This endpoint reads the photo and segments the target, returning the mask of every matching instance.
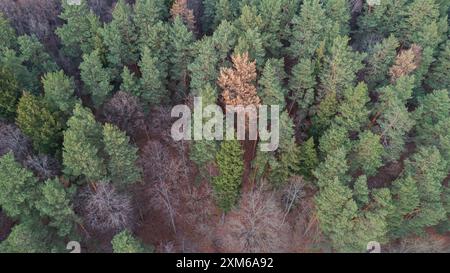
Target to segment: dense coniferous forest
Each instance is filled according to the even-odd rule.
[[[1,0],[0,10],[0,253],[69,252],[66,247],[70,241],[79,242],[82,252],[134,253],[139,252],[366,252],[368,242],[380,242],[382,252],[450,252],[450,0],[78,0]],[[173,106],[182,104],[194,109],[194,97],[202,97],[203,105],[217,104],[224,111],[226,105],[276,105],[280,106],[278,150],[266,152],[261,149],[262,140],[209,140],[175,141],[171,135]]]

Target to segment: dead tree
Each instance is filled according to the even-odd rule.
[[[117,93],[105,104],[103,112],[106,122],[114,124],[118,126],[122,131],[126,131],[130,136],[135,136],[140,130],[145,129],[145,116],[143,110],[136,97],[132,95],[125,92],[120,91]]]
[[[157,209],[163,210],[167,212],[168,218],[175,234],[177,232],[175,219],[176,217],[176,208],[180,199],[179,194],[180,189],[177,184],[181,179],[185,179],[183,169],[183,165],[179,157],[171,157],[168,147],[157,141],[150,141],[143,149],[139,163],[143,170],[146,180],[152,183],[149,194],[151,195],[151,204]]]
[[[228,248],[242,252],[249,253],[253,253],[262,252],[266,253],[273,252],[281,252],[286,250],[288,232],[287,227],[283,222],[283,211],[277,204],[276,200],[273,193],[265,192],[261,186],[251,192],[243,195],[239,211],[234,215],[229,216],[230,220],[225,225],[228,232],[225,243]]]
[[[117,192],[111,183],[101,182],[97,184],[96,189],[86,186],[82,191],[77,199],[77,207],[81,207],[81,211],[86,225],[93,230],[104,233],[111,232],[116,232],[125,229],[132,229],[134,221],[134,214],[130,196]]]
[[[291,210],[299,204],[302,198],[306,196],[305,189],[305,185],[303,179],[304,178],[299,176],[295,176],[290,179],[290,182],[284,190],[283,192],[282,199],[282,203],[285,211],[283,219],[283,224],[285,221],[287,216]]]
[[[61,174],[61,167],[59,162],[54,158],[47,155],[29,155],[25,160],[23,164],[27,169],[31,170],[35,174],[38,179],[42,181],[53,178]]]
[[[12,151],[17,161],[22,162],[32,153],[32,148],[30,140],[24,135],[16,125],[7,124],[0,121],[0,156]]]

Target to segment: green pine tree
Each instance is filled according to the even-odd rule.
[[[146,103],[153,105],[159,105],[168,101],[169,100],[169,96],[168,92],[165,88],[162,81],[161,82],[162,75],[158,69],[158,58],[154,57],[153,56],[149,48],[144,48],[142,53],[142,57],[139,65],[141,69],[142,77],[140,81],[141,93],[139,97]]]
[[[110,84],[111,80],[111,75],[107,69],[103,67],[101,60],[99,51],[96,50],[91,53],[83,56],[83,61],[80,65],[80,75],[85,87],[87,92],[91,95],[92,100],[97,107],[101,105],[112,91],[114,87]]]
[[[392,35],[378,43],[371,48],[369,52],[368,56],[366,60],[367,64],[365,71],[365,78],[368,83],[369,87],[373,88],[382,85],[387,85],[389,81],[388,80],[389,69],[391,68],[394,63],[395,59],[397,55],[397,49],[400,45],[399,46],[399,42],[395,36]]]
[[[67,77],[61,69],[60,71],[48,73],[42,78],[42,82],[44,90],[44,98],[52,109],[54,111],[60,111],[67,116],[71,114],[75,104],[77,100],[74,96],[75,90],[75,84],[73,78]]]
[[[213,179],[213,186],[218,206],[225,212],[230,211],[237,201],[239,196],[240,187],[242,182],[242,177],[244,169],[243,162],[243,151],[240,144],[237,140],[228,140],[222,142],[221,146],[216,158],[220,174]]]
[[[124,0],[119,0],[116,4],[112,13],[113,18],[111,22],[105,25],[103,29],[101,29],[101,34],[103,42],[107,49],[106,57],[110,67],[112,68],[113,78],[119,77],[120,70],[124,65],[134,63],[137,61],[138,54],[136,26],[132,19],[133,17],[131,6]]]
[[[365,205],[369,203],[369,191],[367,183],[367,176],[363,175],[357,178],[354,184],[353,193],[354,197],[356,201],[360,207]]]
[[[17,115],[16,122],[22,132],[32,140],[34,148],[41,153],[54,154],[61,148],[63,126],[59,118],[56,113],[50,111],[48,105],[41,97],[37,97],[28,93],[24,93],[19,102],[17,109]]]
[[[19,51],[20,55],[31,74],[33,78],[40,79],[45,73],[50,72],[54,72],[58,70],[58,66],[51,56],[46,51],[43,44],[41,43],[35,35],[30,36],[26,35],[18,37]]]
[[[383,164],[382,158],[384,150],[382,145],[380,142],[380,136],[373,133],[369,131],[364,131],[359,137],[358,141],[353,149],[354,153],[353,164],[356,168],[360,168],[369,176],[375,175],[378,168],[382,166]]]
[[[10,152],[0,158],[0,205],[7,216],[14,218],[29,219],[34,213],[34,203],[37,197],[37,181],[31,172],[23,168],[15,161],[13,153]]]
[[[20,91],[20,86],[13,74],[7,69],[2,66],[0,68],[0,117],[10,120],[14,119],[16,112],[17,105],[21,94]]]
[[[170,31],[170,55],[169,59],[170,63],[170,80],[173,85],[174,97],[173,96],[174,101],[178,102],[182,100],[187,96],[188,86],[188,79],[189,75],[188,70],[188,65],[192,62],[193,54],[192,46],[194,41],[194,37],[192,32],[188,30],[188,29],[179,16],[176,17]]]
[[[73,115],[67,122],[68,128],[64,133],[63,163],[64,167],[64,174],[69,176],[76,177],[84,175],[89,181],[95,181],[104,178],[106,171],[104,160],[99,155],[102,145],[101,141],[102,137],[101,129],[100,125],[96,122],[94,117],[90,110],[83,108],[80,104],[76,104],[74,110]]]
[[[134,96],[139,96],[141,92],[140,82],[136,76],[135,73],[131,72],[127,66],[125,66],[121,75],[122,81],[122,83],[120,87],[120,90],[131,94]]]
[[[347,179],[346,174],[349,169],[346,157],[347,153],[346,149],[340,148],[333,153],[328,155],[323,162],[320,163],[313,173],[314,176],[317,180],[317,185],[321,188],[325,187],[330,183],[332,183],[335,178],[345,182]]]
[[[349,88],[343,92],[343,100],[338,107],[338,114],[335,118],[335,123],[345,128],[349,131],[359,131],[361,127],[368,123],[368,117],[370,112],[366,106],[370,99],[369,97],[367,85],[363,83],[359,83],[355,88]]]
[[[356,79],[356,73],[364,67],[362,62],[366,55],[364,54],[355,52],[348,44],[349,38],[344,36],[339,36],[334,39],[331,47],[325,57],[324,62],[324,67],[319,76],[321,80],[321,90],[319,95],[319,99],[324,96],[335,91],[338,99],[342,98],[342,92],[348,88],[352,88]]]
[[[0,243],[0,253],[21,253],[25,254],[30,253],[47,253],[51,252],[52,248],[48,243],[49,234],[46,229],[42,224],[34,222],[27,221],[19,224],[13,227],[11,232],[7,238]]]
[[[450,41],[447,41],[442,47],[441,51],[440,51],[436,62],[432,64],[431,70],[429,76],[427,80],[427,84],[434,89],[438,90],[439,89],[448,89],[450,85]]]
[[[194,96],[198,95],[201,88],[207,84],[209,84],[214,87],[219,75],[218,70],[219,57],[214,47],[212,38],[205,38],[200,41],[194,45],[196,52],[196,56],[194,60],[188,67],[191,78],[190,84],[191,92]]]
[[[77,219],[71,203],[71,194],[67,192],[58,179],[52,179],[45,182],[40,188],[41,195],[40,199],[36,201],[35,205],[37,209],[43,217],[47,217],[50,221],[48,225],[49,226],[57,229],[57,233],[61,238],[70,235],[74,230],[74,224]]]
[[[136,182],[141,179],[141,170],[137,167],[136,162],[138,158],[138,154],[137,153],[138,149],[129,143],[129,137],[117,127],[110,124],[105,124],[103,128],[103,141],[105,146],[104,148],[108,158],[108,172],[112,182],[119,186],[125,186]]]
[[[116,253],[149,253],[153,252],[151,248],[148,247],[143,245],[139,240],[135,238],[131,232],[127,230],[124,230],[114,236],[111,242],[113,248],[113,252]]]
[[[310,59],[315,55],[316,51],[327,38],[327,34],[330,27],[329,19],[326,17],[324,8],[320,0],[306,0],[302,3],[300,14],[295,16],[292,21],[292,33],[289,40],[290,42],[289,53],[293,58],[304,59]]]
[[[90,10],[86,0],[81,0],[79,5],[73,5],[68,3],[68,0],[64,0],[62,3],[63,12],[59,17],[66,22],[65,24],[58,28],[55,32],[60,39],[63,46],[63,49],[66,54],[71,57],[80,57],[84,54],[88,54],[96,49],[96,37],[101,25],[99,18]]]
[[[303,115],[307,115],[310,109],[314,102],[315,90],[317,83],[316,79],[314,63],[309,59],[301,59],[298,64],[297,64],[292,68],[291,75],[289,79],[289,89],[292,95],[291,96],[293,100],[297,103],[300,110]]]
[[[280,108],[280,110],[284,110],[286,106],[285,100],[285,96],[286,92],[283,87],[283,85],[279,77],[279,72],[274,64],[275,59],[271,59],[267,61],[263,71],[262,76],[259,82],[260,86],[259,96],[261,99],[263,104],[268,105],[278,105]]]
[[[300,172],[303,175],[308,178],[312,178],[312,173],[319,163],[317,152],[315,148],[314,138],[311,138],[306,141],[303,144],[300,148],[300,160],[299,164]]]
[[[0,52],[8,48],[14,48],[16,47],[17,39],[16,33],[14,29],[11,26],[9,21],[1,11],[0,14],[0,34],[2,38],[2,39],[0,43]]]

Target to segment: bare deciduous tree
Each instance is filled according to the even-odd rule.
[[[12,151],[17,161],[23,162],[31,153],[32,148],[31,143],[27,137],[23,134],[17,126],[0,122],[0,156]]]
[[[395,242],[390,245],[386,246],[386,252],[391,253],[449,253],[450,249],[445,239],[441,238],[430,238],[430,236],[422,237],[409,237],[401,239],[399,242]]]
[[[121,193],[116,192],[114,187],[111,183],[101,182],[97,184],[95,189],[88,186],[83,189],[77,199],[77,207],[80,208],[81,212],[84,217],[84,221],[87,226],[95,231],[104,232],[114,232],[126,229],[131,229],[135,219],[132,204],[129,196]]]
[[[234,215],[229,216],[230,220],[225,225],[229,231],[225,238],[225,245],[228,249],[248,253],[265,252],[263,253],[274,252],[282,252],[286,250],[288,231],[287,226],[283,222],[283,211],[277,204],[276,200],[273,193],[265,192],[262,186],[260,186],[253,191],[243,195],[239,211]]]
[[[170,131],[172,122],[171,113],[171,109],[172,108],[160,106],[162,107],[155,107],[149,116],[150,116],[150,120],[151,126],[149,126],[149,131],[153,134],[157,134],[162,136],[163,140],[168,141],[168,142],[172,140],[171,133]]]
[[[145,116],[137,98],[125,92],[120,91],[104,105],[104,114],[106,122],[114,124],[118,126],[121,130],[126,131],[129,135],[134,136],[138,133],[139,130],[145,130]]]
[[[28,169],[34,172],[35,175],[42,181],[58,176],[61,172],[61,167],[59,162],[54,158],[47,155],[29,155],[25,160],[23,164]]]
[[[297,176],[295,176],[291,178],[289,183],[285,188],[282,195],[282,202],[285,212],[285,214],[283,218],[283,222],[284,222],[287,215],[294,207],[298,206],[302,198],[306,196],[305,188],[305,184],[303,180],[303,177]]]
[[[185,171],[184,170],[183,163],[179,156],[171,156],[169,148],[157,141],[150,141],[143,149],[139,163],[143,170],[146,181],[147,179],[154,184],[149,189],[151,197],[151,205],[157,209],[166,211],[171,225],[176,234],[176,222],[175,224],[176,209],[179,204],[180,199],[179,194],[180,189],[177,184],[180,180],[187,179],[184,175]]]
[[[35,34],[41,41],[48,38],[53,35],[54,30],[58,24],[58,16],[61,10],[60,0],[20,0],[18,1],[0,1],[0,11],[4,13],[11,21],[13,26],[17,31],[19,35],[28,34]]]

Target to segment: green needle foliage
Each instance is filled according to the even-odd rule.
[[[216,158],[220,174],[213,179],[213,186],[218,206],[225,212],[230,211],[238,200],[240,188],[242,181],[242,177],[244,169],[243,166],[243,152],[240,143],[236,140],[228,140],[222,142],[221,146]]]

